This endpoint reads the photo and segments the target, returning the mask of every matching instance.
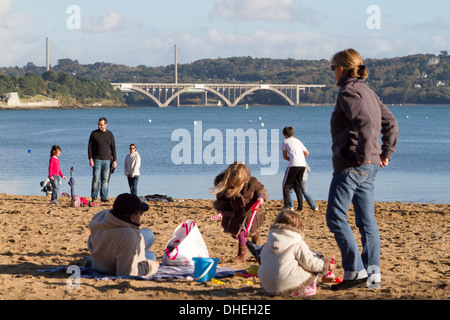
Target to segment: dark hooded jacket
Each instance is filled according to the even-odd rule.
[[[246,226],[249,221],[252,214],[251,208],[261,195],[266,202],[268,199],[268,193],[263,186],[256,178],[251,177],[248,183],[244,185],[239,195],[228,199],[223,193],[218,193],[213,205],[215,209],[222,212],[222,227],[224,228],[224,232],[230,233],[234,236],[238,236],[243,227]],[[250,231],[249,236],[255,235],[263,224],[265,220],[265,214],[264,205],[261,205],[258,210],[255,217]],[[223,172],[214,179],[214,185],[217,186],[224,177]]]
[[[365,163],[369,161],[374,164],[380,164],[380,154],[390,159],[397,147],[398,135],[398,124],[396,119],[387,107],[382,103],[378,97],[367,85],[364,81],[345,74],[339,81],[337,85],[341,88],[338,94],[336,105],[331,117],[331,128],[334,174],[338,173],[348,168],[356,166],[360,163]],[[380,143],[380,130],[382,137],[382,146]]]

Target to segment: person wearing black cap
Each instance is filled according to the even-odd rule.
[[[153,252],[146,250],[154,243],[154,236],[152,231],[146,228],[140,229],[141,218],[143,213],[149,210],[149,206],[140,200],[138,196],[131,194],[125,193],[119,195],[114,202],[112,210],[104,210],[99,212],[94,216],[89,224],[91,234],[88,240],[88,248],[92,257],[92,265],[93,269],[101,273],[118,275],[118,276],[129,275],[149,276],[157,272],[159,265]]]

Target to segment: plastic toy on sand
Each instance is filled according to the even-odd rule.
[[[252,265],[246,269],[245,270],[246,274],[248,274],[250,276],[256,276],[257,278],[258,268],[259,270],[259,265]]]
[[[225,282],[218,280],[214,278],[210,280],[212,281],[211,282],[215,284],[221,285],[225,284]]]
[[[327,274],[322,277],[322,281],[323,283],[327,283],[334,282],[332,281],[336,278],[335,276],[332,272],[332,269],[330,269]],[[334,264],[335,259],[334,260],[334,256],[329,263]]]
[[[195,257],[193,258],[192,258],[195,264],[194,272],[193,277],[195,281],[201,282],[210,281],[215,277],[217,265],[220,259],[216,258],[209,258]]]
[[[250,232],[252,224],[256,214],[257,210],[258,210],[261,203],[259,200],[258,201],[254,203],[252,207],[251,206],[252,214],[250,220],[245,231],[248,233]]]
[[[333,283],[338,283],[338,284],[343,282],[343,278],[341,277],[339,277],[335,279],[334,278]]]

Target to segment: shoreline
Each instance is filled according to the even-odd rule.
[[[0,103],[0,110],[54,110],[77,109],[98,109],[139,108],[158,108],[160,107],[146,104],[142,104],[129,105],[125,104],[121,105],[95,105],[69,106],[59,105],[61,106],[37,106],[39,105],[33,106],[9,106],[3,103]],[[305,104],[294,105],[294,106],[284,105],[282,106],[289,107],[333,107],[335,104],[323,104],[303,103]],[[216,105],[181,105],[179,106],[169,106],[163,108],[186,108],[199,107],[203,108],[206,107],[219,107]],[[418,106],[423,104],[388,104],[387,107],[394,106],[406,107],[411,106]],[[250,105],[249,107],[276,107],[279,105],[265,105],[258,104],[254,105]],[[222,106],[224,108],[245,108],[245,104],[232,107]],[[447,105],[438,103],[436,104],[428,104],[425,106],[445,106]]]
[[[7,107],[0,106],[0,110],[64,110],[68,109],[72,110],[77,109],[81,110],[86,109],[102,109],[123,108],[129,108],[132,106],[124,105],[112,105],[110,106],[32,106],[34,107],[26,106],[5,106]]]
[[[238,276],[221,279],[225,284],[219,285],[210,282],[202,283],[186,280],[100,280],[81,278],[81,289],[67,289],[68,274],[63,273],[44,273],[37,270],[45,268],[70,265],[88,255],[87,242],[90,233],[87,225],[95,213],[112,207],[114,198],[109,198],[109,203],[101,203],[99,207],[70,208],[70,198],[59,196],[60,205],[50,205],[47,196],[25,196],[0,193],[0,218],[2,231],[0,235],[2,246],[0,253],[0,299],[9,300],[193,300],[258,300],[268,304],[272,301],[327,300],[445,300],[450,298],[449,262],[450,242],[450,204],[437,204],[393,203],[375,202],[375,208],[382,242],[381,252],[382,288],[378,290],[363,288],[340,292],[331,291],[328,284],[318,283],[317,295],[306,298],[281,297],[269,298],[264,296],[258,278],[251,278],[251,285]],[[191,199],[176,199],[169,203],[149,201],[150,210],[143,215],[142,226],[153,230],[156,240],[151,249],[161,264],[163,251],[176,226],[189,219],[196,221],[211,256],[220,258],[220,266],[242,270],[258,263],[247,253],[247,263],[235,263],[231,260],[236,254],[237,242],[229,235],[223,233],[219,222],[213,222],[209,219],[214,213],[213,200]],[[326,201],[317,201],[320,212],[314,212],[306,206],[301,215],[305,227],[306,241],[309,247],[329,257],[336,257],[336,277],[343,274],[340,255],[333,236],[329,231],[325,219]],[[266,204],[266,221],[261,230],[261,244],[265,243],[270,225],[282,206],[282,200],[269,200]],[[349,221],[355,229],[353,208],[348,213]]]
[[[387,203],[393,202],[424,204],[450,204],[447,191],[448,181],[442,180],[441,176],[432,176],[425,174],[415,174],[414,177],[410,176],[406,179],[403,174],[394,172],[387,175],[380,175],[377,179],[377,184],[375,190],[375,201]],[[216,174],[215,173],[200,175],[187,174],[185,175],[145,173],[141,172],[139,194],[142,196],[150,194],[165,194],[174,198],[203,199],[213,199],[214,197],[209,189]],[[46,177],[40,176],[29,176],[28,177],[6,178],[0,179],[0,193],[4,192],[8,194],[37,196],[44,195],[39,184]],[[329,187],[332,176],[332,172],[321,172],[315,171],[314,178],[308,185],[308,189],[315,200],[327,200]],[[271,200],[282,200],[282,192],[278,182],[283,180],[282,174],[272,176],[257,176],[267,189]],[[79,171],[75,178],[77,195],[86,197],[90,195],[92,177],[89,173]],[[114,174],[111,180],[109,194],[113,197],[129,190],[126,177]],[[70,186],[64,181],[59,192],[70,192]],[[423,179],[436,181],[428,185],[420,184]],[[31,154],[35,154],[33,149]]]

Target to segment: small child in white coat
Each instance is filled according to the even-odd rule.
[[[308,296],[316,293],[316,282],[319,274],[325,274],[335,266],[324,258],[317,257],[304,241],[303,225],[299,214],[288,209],[283,209],[276,218],[270,229],[266,243],[263,247],[261,253],[261,264],[258,270],[258,275],[265,295],[272,296],[284,295],[303,296]]]

